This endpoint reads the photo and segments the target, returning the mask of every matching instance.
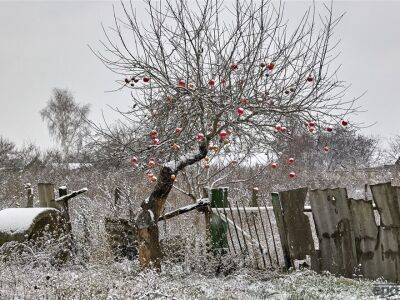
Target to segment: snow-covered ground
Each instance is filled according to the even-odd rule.
[[[50,267],[31,268],[0,264],[0,299],[377,299],[372,292],[374,282],[361,279],[357,280],[337,277],[330,275],[319,275],[307,270],[284,273],[241,269],[228,275],[215,276],[188,271],[185,266],[176,264],[164,267],[163,271],[160,275],[153,271],[139,272],[136,263],[121,262],[104,265],[91,265],[89,269],[82,266],[68,267],[60,270]]]

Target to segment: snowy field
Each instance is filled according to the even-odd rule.
[[[92,265],[88,268],[81,266],[76,266],[58,270],[50,267],[33,268],[19,267],[11,265],[0,264],[0,299],[379,299],[372,294],[373,282],[366,280],[356,280],[335,277],[330,275],[318,275],[311,271],[296,271],[288,274],[242,269],[226,276],[219,276],[190,272],[182,265],[166,266],[161,274],[150,271],[140,273],[136,265],[128,262],[103,265]]]

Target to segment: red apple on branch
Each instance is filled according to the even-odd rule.
[[[244,113],[244,109],[241,107],[237,108],[237,112],[236,110],[238,116],[242,116]]]
[[[205,137],[203,133],[198,133],[196,137],[196,140],[199,142],[201,142],[205,140]]]
[[[221,140],[225,140],[228,136],[228,135],[227,131],[223,130],[219,133],[219,136]]]
[[[178,87],[184,88],[186,85],[185,81],[182,79],[178,81]]]

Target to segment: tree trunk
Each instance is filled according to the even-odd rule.
[[[157,221],[161,214],[167,197],[173,185],[173,180],[170,178],[174,171],[167,167],[162,167],[155,187],[149,198],[142,202],[141,206],[141,210],[136,220],[137,231],[139,246],[139,259],[142,267],[153,267],[159,270],[160,268],[161,251],[159,241],[159,233]]]
[[[149,198],[143,201],[141,205],[141,210],[136,219],[135,223],[136,223],[140,264],[142,268],[152,267],[158,270],[161,270],[161,250],[159,240],[159,231],[157,223],[160,216],[164,208],[165,202],[173,186],[173,180],[171,176],[176,174],[187,166],[195,163],[207,156],[208,144],[206,141],[199,145],[199,151],[194,154],[189,154],[182,157],[174,166],[167,164],[162,167],[155,187]]]

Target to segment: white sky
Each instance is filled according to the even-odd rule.
[[[0,135],[7,137],[20,145],[29,141],[39,144],[43,149],[52,146],[46,127],[42,122],[38,112],[46,103],[53,87],[67,87],[71,89],[79,102],[92,104],[92,118],[100,121],[102,109],[108,111],[107,105],[125,107],[129,102],[129,92],[105,93],[115,87],[116,75],[107,70],[90,51],[86,44],[97,45],[98,40],[103,38],[101,24],[112,25],[112,4],[120,5],[116,2],[101,1],[50,2],[0,2]],[[353,84],[348,97],[367,92],[360,102],[366,112],[353,118],[359,121],[370,124],[377,122],[374,126],[364,129],[365,133],[385,137],[400,133],[399,75],[400,65],[400,1],[333,1],[336,13],[346,12],[346,15],[336,31],[336,36],[341,38],[342,55],[338,61],[343,64],[341,78]],[[288,1],[286,5],[288,18],[296,21],[309,4],[305,1]],[[133,1],[140,10],[141,1]]]

